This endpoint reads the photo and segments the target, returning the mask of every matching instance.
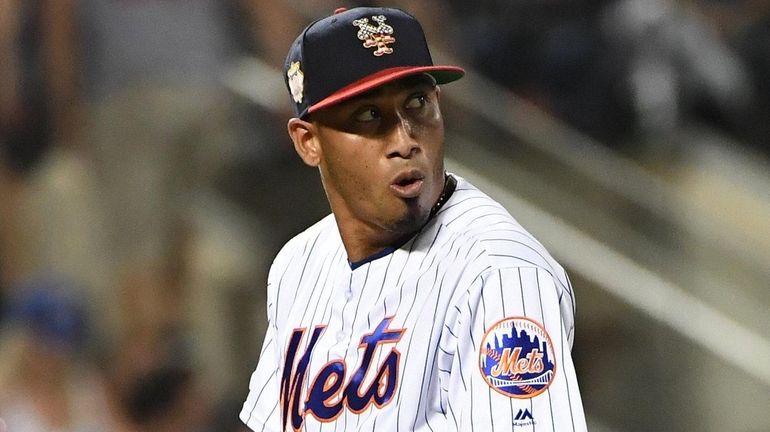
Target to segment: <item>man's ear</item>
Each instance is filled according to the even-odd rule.
[[[321,156],[320,146],[318,144],[318,139],[316,131],[312,123],[296,118],[291,118],[287,125],[288,133],[292,140],[297,153],[308,166],[316,167],[320,164]]]

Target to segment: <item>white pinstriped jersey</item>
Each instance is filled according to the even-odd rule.
[[[268,328],[256,370],[251,377],[250,391],[239,417],[254,431],[533,431],[586,431],[586,425],[571,355],[574,327],[574,297],[567,275],[536,240],[515,221],[503,207],[458,176],[455,193],[419,233],[398,249],[387,251],[358,266],[350,266],[332,214],[289,241],[275,259],[268,278]]]

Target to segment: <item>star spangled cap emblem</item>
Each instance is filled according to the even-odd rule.
[[[393,53],[393,49],[387,45],[392,44],[397,40],[393,37],[394,29],[390,25],[384,24],[387,19],[384,15],[371,16],[372,21],[376,22],[378,25],[371,24],[368,18],[362,18],[353,21],[353,25],[359,27],[357,35],[358,39],[362,41],[364,48],[369,48],[376,47],[376,50],[372,53],[376,56],[380,56]]]
[[[398,8],[363,7],[351,9],[338,9],[334,14],[309,24],[295,40],[291,47],[284,66],[284,76],[296,117],[306,119],[313,112],[336,104],[403,77],[424,73],[430,74],[438,84],[445,84],[461,78],[465,71],[458,66],[434,65],[422,27],[414,17]]]

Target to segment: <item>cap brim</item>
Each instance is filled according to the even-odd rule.
[[[341,89],[308,108],[307,114],[337,104],[392,81],[408,76],[418,74],[425,73],[433,76],[437,84],[445,84],[462,78],[465,73],[464,69],[454,66],[417,66],[413,67],[407,66],[387,69],[368,76]]]

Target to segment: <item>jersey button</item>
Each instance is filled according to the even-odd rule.
[[[345,299],[345,300],[350,301],[353,296],[352,292],[350,291],[346,291],[344,295]]]
[[[342,342],[345,338],[345,333],[344,331],[340,331],[336,333],[336,338],[338,342]]]

